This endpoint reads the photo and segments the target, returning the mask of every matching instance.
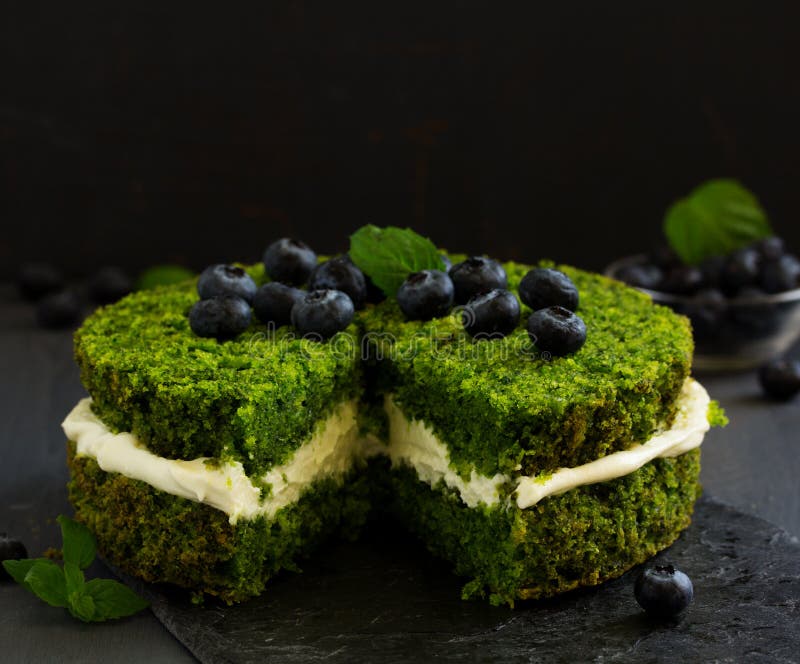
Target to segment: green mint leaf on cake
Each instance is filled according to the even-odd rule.
[[[83,525],[61,514],[57,519],[61,527],[63,543],[63,558],[66,563],[72,563],[83,569],[87,568],[95,558],[96,550],[96,545],[94,537],[88,529]]]
[[[427,269],[443,270],[444,266],[440,252],[430,240],[407,228],[390,227],[382,228],[372,225],[368,225],[361,228],[351,236],[349,254],[352,261],[389,297],[395,296],[399,287],[410,274]]]
[[[108,579],[93,579],[86,583],[84,591],[93,601],[96,613],[93,620],[99,621],[124,617],[134,614],[146,608],[149,604],[128,587],[116,581]]]
[[[129,616],[147,607],[148,603],[123,584],[111,579],[94,579],[87,582],[82,571],[94,561],[96,549],[95,538],[86,527],[63,515],[56,519],[61,526],[64,567],[46,558],[3,561],[3,566],[13,579],[51,606],[68,609],[71,615],[85,622],[97,622]]]
[[[671,246],[686,264],[696,264],[712,256],[725,255],[773,233],[765,212],[754,195],[735,180],[717,179],[706,182],[695,189],[688,196],[677,201],[668,209],[664,221],[664,232]]]

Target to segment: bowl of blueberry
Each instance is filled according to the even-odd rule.
[[[713,181],[701,187],[667,211],[664,229],[670,244],[652,252],[619,259],[606,268],[606,275],[631,285],[651,296],[654,302],[668,306],[691,320],[695,342],[694,369],[710,371],[746,370],[757,367],[785,353],[800,337],[800,260],[772,230],[755,198],[735,182],[730,190],[731,181]],[[724,183],[721,191],[708,186]]]

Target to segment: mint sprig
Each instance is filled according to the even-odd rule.
[[[715,179],[696,187],[688,196],[677,201],[668,209],[664,219],[664,231],[670,245],[686,264],[696,264],[712,256],[725,255],[773,233],[766,215],[755,196],[737,181],[728,179]]]
[[[83,571],[94,561],[96,553],[96,542],[90,531],[83,525],[62,515],[57,520],[61,527],[62,539],[63,567],[51,560],[44,558],[3,561],[3,566],[13,579],[51,606],[65,608],[75,617],[85,622],[97,622],[124,617],[138,612],[147,607],[148,603],[122,583],[109,579],[93,579],[86,582]]]
[[[368,225],[361,228],[350,237],[350,259],[388,296],[395,296],[398,289],[410,274],[427,269],[436,269],[441,270],[444,266],[440,252],[430,240],[407,228],[390,227],[382,228],[372,225]]]

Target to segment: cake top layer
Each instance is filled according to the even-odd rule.
[[[289,326],[272,330],[255,322],[238,338],[223,342],[194,335],[186,314],[197,298],[194,282],[137,293],[92,315],[76,335],[76,356],[98,415],[113,429],[132,431],[154,452],[165,457],[189,459],[204,456],[241,461],[249,475],[258,475],[287,459],[340,402],[363,396],[379,403],[381,394],[390,393],[408,416],[425,420],[448,447],[456,470],[467,475],[474,467],[480,474],[536,474],[589,461],[650,437],[659,426],[668,425],[674,415],[675,401],[691,366],[692,342],[688,322],[665,308],[653,305],[648,297],[617,282],[573,268],[560,267],[580,289],[579,313],[588,328],[587,342],[577,353],[563,357],[544,358],[531,343],[523,323],[503,339],[474,341],[464,330],[457,312],[428,322],[406,321],[393,297],[376,306],[368,305],[345,331],[322,343],[297,338]],[[529,266],[506,262],[510,290],[515,293]],[[267,281],[261,265],[247,268],[258,284]]]
[[[520,325],[502,339],[474,341],[465,333],[458,314],[425,322],[405,320],[393,298],[364,314],[364,325],[373,350],[385,366],[381,388],[391,394],[407,416],[424,420],[450,448],[452,464],[466,477],[474,466],[483,475],[502,473],[530,475],[578,465],[649,438],[659,428],[671,424],[677,397],[690,369],[693,344],[688,320],[652,303],[649,297],[614,280],[566,266],[557,266],[573,280],[580,292],[579,314],[586,323],[587,343],[575,354],[562,357],[544,357],[531,343],[523,323],[531,310],[523,305]],[[505,262],[510,291],[515,292],[530,266]]]
[[[361,392],[361,367],[347,340],[360,338],[360,327],[354,323],[339,338],[323,343],[298,338],[289,327],[272,330],[254,321],[248,330],[233,340],[222,342],[197,336],[190,329],[187,313],[197,298],[196,279],[182,284],[137,292],[108,307],[101,308],[86,320],[75,336],[75,352],[84,385],[93,398],[95,411],[113,430],[134,432],[153,452],[166,457],[188,459],[203,456],[241,461],[249,474],[259,475],[272,466],[285,462],[292,452],[311,436],[317,426],[343,401],[358,398]],[[258,284],[267,280],[262,265],[247,268]]]

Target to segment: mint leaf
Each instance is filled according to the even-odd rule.
[[[756,197],[739,183],[733,180],[718,179],[708,181],[692,191],[688,197],[676,201],[668,210],[664,219],[664,232],[671,246],[686,264],[695,264],[712,256],[726,254],[772,234],[769,222]]]
[[[73,563],[82,569],[86,568],[93,562],[96,552],[95,538],[85,526],[61,514],[57,519],[61,527],[63,544],[63,558],[65,563]]]
[[[149,603],[140,597],[128,587],[116,581],[109,579],[93,579],[85,584],[84,593],[92,597],[95,607],[95,616],[92,620],[99,621],[110,619],[114,619],[131,615],[148,607]]]
[[[85,584],[85,578],[83,573],[79,567],[73,563],[65,562],[63,569],[66,585],[67,596],[70,597],[74,594],[82,591]]]
[[[136,290],[142,290],[151,289],[163,285],[168,285],[183,282],[193,277],[194,273],[186,268],[178,265],[159,265],[147,269],[140,274],[136,283]]]
[[[69,603],[67,596],[65,577],[62,569],[53,562],[49,560],[45,562],[39,561],[34,564],[25,576],[23,584],[41,599],[52,606],[59,607],[67,607]]]
[[[97,612],[95,603],[92,597],[83,590],[71,596],[69,610],[73,616],[85,622],[90,622],[103,619],[97,619]]]
[[[443,269],[444,265],[439,251],[431,241],[409,229],[394,227],[379,228],[373,225],[367,225],[355,232],[350,239],[350,259],[388,296],[395,296],[399,287],[411,273],[426,269]]]
[[[46,558],[37,558],[35,559],[7,560],[2,563],[5,569],[14,581],[30,590],[30,588],[25,582],[25,578],[33,566],[38,562],[42,562],[47,563],[52,561]]]

